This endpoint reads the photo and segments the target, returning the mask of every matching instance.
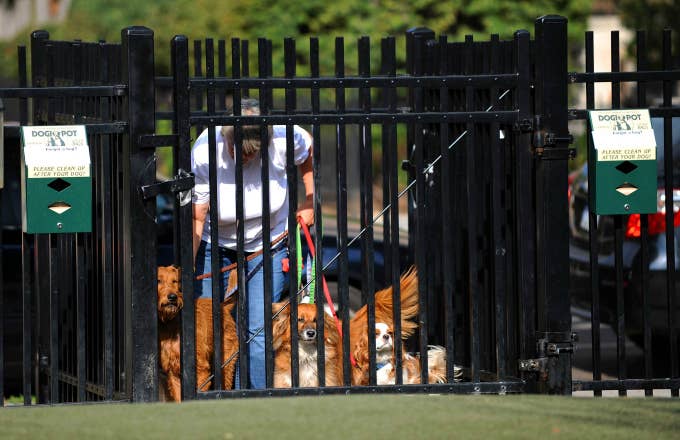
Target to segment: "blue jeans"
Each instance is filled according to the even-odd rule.
[[[248,329],[246,340],[252,339],[249,344],[249,389],[264,389],[266,385],[264,324],[271,325],[271,317],[265,320],[264,305],[264,272],[262,262],[263,254],[247,262],[246,274],[250,274],[256,268],[246,286],[248,303]],[[288,285],[288,278],[282,267],[282,259],[289,257],[285,239],[271,251],[273,269],[272,292],[272,302],[279,302]],[[211,258],[211,245],[202,240],[197,253],[196,262],[196,275],[210,272]],[[194,281],[195,298],[212,298],[212,279],[208,278],[200,281]],[[237,260],[236,251],[230,249],[219,247],[220,267],[228,266]],[[221,273],[224,288],[226,289],[229,272]],[[236,373],[235,388],[240,388],[240,382],[237,368]]]

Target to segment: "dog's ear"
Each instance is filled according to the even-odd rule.
[[[324,329],[325,337],[328,343],[332,343],[334,344],[340,341],[340,335],[337,327],[332,317],[328,316],[328,314],[324,312]]]
[[[177,279],[180,280],[181,274],[181,267],[177,265],[173,264],[169,266],[167,266],[168,270],[171,270],[177,274]]]
[[[282,345],[284,339],[284,335],[289,333],[290,327],[289,321],[290,315],[289,311],[290,309],[288,302],[272,303],[272,329],[273,339],[272,343],[274,352]]]
[[[354,346],[353,355],[357,363],[362,369],[368,367],[369,360],[368,359],[368,341],[366,337],[361,337]]]
[[[272,303],[272,312],[273,320],[283,320],[288,319],[290,313],[289,302],[285,302]]]

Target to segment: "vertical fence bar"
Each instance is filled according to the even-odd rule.
[[[336,203],[337,209],[337,250],[339,254],[338,261],[338,295],[341,308],[342,329],[343,333],[343,353],[350,353],[349,325],[348,263],[347,246],[348,242],[347,229],[347,153],[346,127],[341,116],[337,124],[336,140],[336,173],[337,199]],[[335,75],[338,81],[335,91],[335,101],[336,113],[343,115],[346,110],[346,102],[345,89],[342,82],[345,75],[344,41],[343,37],[336,37],[335,42]],[[351,382],[351,368],[349,356],[343,356],[343,375],[344,385],[349,386]]]
[[[567,175],[567,155],[557,160],[538,160],[536,166],[537,212],[537,248],[539,257],[537,266],[539,331],[547,341],[571,342],[571,319],[568,286],[568,236]],[[535,106],[537,114],[541,115],[542,124],[546,132],[553,133],[558,140],[555,144],[545,147],[557,152],[559,147],[564,148],[568,134],[567,101],[567,20],[559,16],[544,16],[536,20],[536,59],[541,61],[535,67],[536,79]],[[548,376],[544,391],[555,394],[571,394],[571,354],[562,352],[548,358]]]
[[[181,283],[184,300],[182,315],[181,352],[182,400],[196,399],[196,367],[195,342],[196,338],[195,329],[195,305],[193,275],[194,258],[193,254],[192,241],[182,238],[192,235],[192,204],[179,207],[177,223],[178,227],[174,234],[175,248],[175,261],[180,263],[181,271]],[[173,162],[176,174],[181,170],[187,171],[191,169],[191,126],[189,121],[190,113],[188,39],[184,36],[177,36],[172,40],[171,53],[171,59],[173,79],[173,106],[174,114],[173,127],[178,139],[177,147],[173,151]]]
[[[202,44],[201,40],[194,40],[193,49],[194,71],[194,77],[199,78],[203,76],[202,64],[203,60],[202,49]],[[200,89],[197,89],[194,93],[194,103],[195,109],[199,110],[203,109],[203,95]],[[201,125],[196,125],[196,131],[199,135],[205,127]]]
[[[50,286],[50,297],[49,305],[50,309],[49,316],[49,351],[50,367],[49,371],[50,377],[50,403],[54,404],[59,402],[60,397],[59,388],[59,365],[60,361],[59,340],[60,315],[59,310],[59,302],[60,296],[59,281],[61,278],[60,263],[61,239],[63,238],[60,234],[53,238],[56,243],[56,249],[50,246],[49,251],[49,260],[50,270],[49,274]]]
[[[113,242],[115,223],[113,212],[114,201],[113,190],[115,179],[113,175],[115,162],[113,155],[117,145],[117,137],[106,136],[100,154],[102,158],[100,162],[101,188],[101,215],[103,220],[101,224],[101,248],[102,292],[103,326],[104,356],[103,360],[104,364],[103,378],[104,382],[104,400],[112,400],[116,381],[114,361],[114,309],[115,305],[114,294],[114,249],[111,245]],[[105,83],[121,81],[112,70],[118,59],[114,50],[121,46],[105,45],[101,44],[100,49],[101,71]],[[107,98],[102,101],[102,116],[104,120],[111,121],[113,113],[113,98]]]
[[[3,236],[4,224],[0,224],[0,408],[4,407],[5,395],[4,383],[5,369],[5,360],[4,351],[5,353],[4,340],[5,336],[4,331],[5,324],[4,279],[4,258],[3,251],[4,247]],[[0,148],[0,206],[5,206],[3,202],[4,186],[4,150]],[[4,142],[4,121],[0,120],[0,142]],[[0,98],[0,114],[4,113],[4,105]]]
[[[219,391],[222,387],[222,354],[224,349],[222,345],[221,328],[222,313],[221,304],[225,288],[221,271],[221,261],[220,254],[217,209],[209,209],[211,230],[211,273],[212,301],[211,306],[213,346],[213,359],[211,360],[213,376],[212,386]],[[217,179],[217,172],[219,160],[217,154],[216,126],[208,124],[209,153],[209,172],[210,188],[218,188]],[[205,75],[208,80],[214,79],[214,41],[208,37],[205,41]],[[206,90],[206,110],[209,115],[215,115],[215,88],[211,83]],[[212,198],[215,191],[211,191],[210,206],[218,206],[216,196],[213,204]]]
[[[299,344],[297,328],[298,311],[297,307],[299,299],[297,282],[298,274],[297,264],[291,264],[289,272],[290,296],[290,317],[291,345],[291,384],[293,388],[299,387],[299,363],[298,350]],[[294,131],[293,118],[289,118],[286,124],[286,163],[287,183],[289,194],[289,207],[288,230],[294,232],[297,228],[295,213],[298,205],[297,182],[297,169],[294,162]],[[287,37],[284,41],[284,73],[286,78],[291,79],[296,76],[296,65],[295,60],[296,49],[295,40]],[[289,83],[285,89],[285,115],[293,115],[297,105],[295,88]],[[289,239],[289,260],[296,263],[298,256],[294,241]]]
[[[218,61],[217,76],[221,78],[226,77],[226,42],[223,38],[218,41]],[[220,88],[217,92],[217,110],[225,110],[226,106],[226,89]]]
[[[39,293],[42,292],[48,296],[49,292],[46,282],[49,271],[49,264],[48,260],[49,244],[43,253],[38,253],[39,243],[43,244],[50,238],[45,235],[31,237],[22,232],[22,271],[23,305],[23,392],[25,405],[30,405],[32,392],[31,381],[33,352],[40,348],[36,370],[37,375],[46,385],[41,387],[37,379],[33,389],[37,396],[37,402],[46,403],[49,399],[48,379],[47,374],[48,355],[46,351],[49,346],[49,337],[48,328],[42,324],[41,316],[48,316],[49,312],[48,305],[44,294],[41,302]],[[47,60],[45,54],[45,45],[50,35],[44,31],[36,31],[31,34],[31,66],[32,86],[37,87],[46,85],[45,71],[47,67]],[[33,123],[37,123],[39,110],[45,110],[46,100],[34,100],[33,115]],[[21,124],[28,124],[27,102],[22,99],[21,118]],[[32,279],[31,273],[37,269],[39,265],[42,269],[42,276]],[[30,311],[34,303],[37,303],[35,325]],[[36,262],[31,269],[31,241],[33,241],[33,253]],[[26,88],[26,79],[24,75],[21,86]],[[34,328],[37,335],[37,341],[33,340]],[[21,68],[26,69],[24,64]]]
[[[382,178],[382,209],[385,211],[391,207],[390,203],[391,185],[390,177],[391,173],[390,164],[394,153],[390,148],[390,125],[394,126],[388,122],[384,122],[381,126],[381,146],[382,152],[381,156]],[[382,276],[385,281],[390,280],[392,264],[391,239],[390,234],[391,230],[392,216],[387,214],[382,217],[383,222],[382,241],[383,247],[384,269]],[[380,75],[387,76],[394,76],[391,60],[388,54],[390,42],[386,37],[381,40]],[[395,112],[396,103],[392,97],[393,88],[389,87],[385,87],[381,89],[382,99],[382,106],[389,112]],[[399,357],[395,353],[395,358]]]
[[[263,313],[264,318],[265,356],[265,386],[270,389],[273,385],[273,368],[274,362],[273,351],[267,348],[271,347],[273,335],[272,326],[269,318],[272,314],[273,284],[273,265],[271,257],[271,223],[270,215],[262,215],[263,269],[264,307]],[[262,213],[271,213],[270,197],[269,160],[268,148],[261,148],[261,152]],[[268,67],[270,55],[266,39],[260,38],[258,42],[258,75],[260,79],[265,79],[268,75]],[[267,87],[264,80],[259,90],[261,115],[268,115],[272,105],[267,98]],[[267,126],[264,122],[260,127],[261,144],[264,146],[270,143]]]
[[[236,193],[237,242],[237,279],[239,296],[238,300],[237,325],[239,336],[239,386],[247,389],[249,382],[249,347],[247,343],[248,333],[248,303],[246,273],[246,260],[244,252],[244,205],[243,182],[242,139],[241,123],[234,125],[234,153],[236,161],[235,175]],[[234,38],[232,42],[232,78],[242,78],[240,40]],[[242,90],[236,86],[233,90],[233,114],[239,117],[242,113],[241,104]],[[211,194],[211,204],[213,203],[212,198],[213,191]],[[214,221],[211,216],[211,223]]]
[[[4,406],[5,397],[4,380],[5,373],[4,340],[5,336],[4,332],[5,322],[5,305],[4,298],[5,294],[4,289],[4,273],[3,269],[4,263],[3,247],[4,249],[3,235],[4,225],[0,225],[0,398],[0,409]],[[1,179],[3,178],[4,169],[0,169],[0,206],[4,206],[3,202],[4,184]],[[4,158],[0,158],[0,167],[4,167]],[[4,136],[3,127],[0,127],[0,136]],[[4,110],[1,100],[0,101],[0,112]],[[0,151],[0,155],[5,153]]]
[[[26,232],[21,234],[22,240],[22,294],[23,300],[22,304],[23,310],[22,314],[23,336],[22,345],[23,353],[23,360],[22,364],[23,372],[23,389],[24,405],[31,405],[32,385],[31,373],[33,344],[32,333],[33,335],[33,326],[31,310],[33,292],[31,278],[31,261],[30,254],[31,250],[30,237]]]
[[[241,65],[241,77],[246,78],[250,77],[250,73],[249,66],[250,68],[249,55],[249,40],[242,40],[240,52],[241,60],[240,67]],[[242,88],[242,96],[250,96],[250,88]]]
[[[385,221],[383,225],[383,253],[385,257],[385,270],[384,279],[392,285],[393,317],[393,332],[395,367],[395,384],[401,384],[403,380],[402,366],[403,352],[401,321],[400,293],[400,270],[399,201],[398,196],[399,190],[397,156],[398,152],[397,141],[397,127],[395,122],[385,122],[383,126],[383,173],[384,179],[383,204],[390,207],[389,216],[385,216]],[[382,74],[391,77],[396,77],[396,48],[395,39],[391,37],[382,40]],[[386,87],[384,91],[385,97],[385,106],[389,113],[397,113],[397,95],[395,87]]]
[[[493,237],[491,241],[494,252],[493,269],[493,279],[495,314],[495,326],[497,374],[498,380],[502,380],[507,374],[506,358],[507,352],[506,315],[507,311],[506,268],[507,250],[505,228],[505,208],[503,204],[505,185],[505,161],[499,134],[501,125],[495,122],[490,124],[491,138],[491,172],[492,192],[491,215],[493,220],[492,233]],[[499,73],[500,49],[499,35],[495,34],[491,36],[490,49],[490,73]],[[492,87],[490,91],[491,105],[496,105],[500,90],[496,87]]]
[[[446,381],[450,383],[454,382],[455,347],[456,323],[454,293],[455,284],[456,264],[454,250],[454,236],[450,222],[442,221],[442,268],[443,272],[442,283],[442,293],[444,297],[444,327],[445,333],[444,337],[446,350]],[[452,162],[452,153],[449,147],[450,137],[450,125],[446,117],[439,125],[439,132],[441,162],[440,166],[441,172],[441,194],[442,219],[453,219],[453,210],[451,192],[454,180]],[[439,75],[447,75],[450,71],[449,54],[447,36],[439,36]],[[450,111],[450,89],[442,83],[439,90],[439,112],[446,112]]]
[[[616,289],[616,316],[617,344],[617,372],[619,381],[627,378],[626,355],[625,318],[625,303],[623,285],[623,215],[617,215],[613,217],[614,223],[615,247],[615,267]],[[619,35],[618,31],[611,31],[611,73],[618,73],[620,70],[619,39]],[[612,80],[611,84],[612,108],[617,109],[621,108],[620,86],[620,82]],[[619,390],[619,396],[626,396],[626,390],[622,386]]]
[[[593,209],[589,210],[589,245],[590,249],[589,262],[591,277],[591,326],[592,348],[592,370],[593,380],[601,381],[600,328],[600,296],[598,256],[599,252],[597,215]],[[585,34],[585,56],[586,72],[590,73],[594,72],[594,55],[593,34],[591,30]],[[594,84],[591,80],[586,85],[586,109],[594,109]],[[594,170],[596,158],[593,153],[592,136],[587,136],[587,153],[588,167]],[[588,173],[588,188],[595,188],[595,173]],[[593,207],[594,191],[589,191],[589,206]],[[597,397],[602,395],[601,390],[596,390],[593,394]]]
[[[77,278],[76,285],[77,327],[77,336],[76,340],[77,352],[77,402],[86,402],[87,363],[86,334],[87,307],[86,302],[87,295],[86,288],[85,246],[84,239],[84,234],[75,234],[75,266]]]
[[[665,204],[666,211],[665,215],[666,227],[667,275],[666,279],[667,301],[668,306],[667,311],[670,350],[670,372],[671,378],[678,378],[680,374],[680,368],[678,356],[678,335],[677,322],[676,273],[675,228],[671,227],[673,223],[673,206],[674,202],[673,195],[674,170],[672,161],[673,153],[673,127],[671,117],[664,116],[664,148]],[[673,70],[673,59],[671,51],[671,30],[666,28],[663,32],[662,51],[662,66],[665,71]],[[673,81],[663,80],[663,106],[670,108],[673,104]],[[671,388],[672,397],[679,397],[679,388]]]
[[[640,256],[641,290],[643,313],[643,337],[644,369],[645,379],[651,379],[653,376],[653,361],[652,356],[651,333],[650,307],[648,295],[650,291],[649,286],[649,235],[648,231],[649,219],[649,214],[640,214]],[[636,72],[642,72],[648,69],[646,32],[639,30],[636,33]],[[637,104],[639,108],[643,108],[647,107],[646,96],[646,91],[647,87],[645,82],[639,81],[636,83],[637,89]],[[645,387],[645,396],[649,397],[653,396],[653,390],[649,387]]]
[[[419,271],[418,284],[420,318],[424,312],[423,306],[424,296],[421,292],[426,292],[427,284],[425,278],[426,271],[425,236],[424,226],[425,214],[424,204],[425,198],[425,185],[423,171],[424,167],[423,138],[423,125],[417,122],[407,125],[407,155],[410,159],[409,184],[415,179],[415,196],[410,200],[415,200],[415,205],[409,202],[409,220],[408,224],[409,236],[409,250],[414,252],[416,265]],[[414,76],[421,76],[425,74],[425,46],[427,41],[434,39],[434,32],[427,28],[412,28],[407,31],[406,36],[407,51],[406,56],[408,73]],[[412,111],[419,113],[424,110],[424,92],[421,86],[409,88],[409,103]],[[426,350],[427,330],[421,326],[418,339],[421,356],[421,382],[426,382],[422,378],[426,375],[427,363]]]
[[[361,190],[360,199],[360,215],[361,227],[364,232],[361,238],[362,264],[362,293],[365,298],[368,312],[367,327],[367,335],[373,335],[375,331],[374,266],[373,229],[373,212],[372,131],[370,121],[359,125],[359,149],[360,185]],[[370,68],[370,40],[365,35],[358,40],[358,72],[360,77],[367,78],[371,77]],[[368,337],[369,366],[369,384],[374,386],[376,378],[375,355],[376,355],[375,338]],[[359,107],[363,113],[371,113],[371,104],[370,87],[359,86]]]
[[[320,173],[321,159],[321,126],[315,122],[312,126],[313,150],[313,176],[314,184],[313,203],[315,226],[314,247],[318,250],[313,275],[315,282],[315,298],[317,309],[317,360],[318,382],[320,387],[326,385],[325,364],[325,337],[324,314],[324,297],[320,294],[323,290],[323,243],[322,214],[321,209],[322,203],[320,187],[321,177]],[[318,79],[320,75],[319,56],[319,43],[318,38],[310,38],[310,73],[312,79]],[[311,109],[313,115],[318,115],[320,111],[320,92],[318,83],[314,82],[311,91]]]
[[[477,154],[475,146],[476,142],[475,122],[466,122],[465,152],[466,164],[465,168],[466,182],[467,219],[468,274],[467,272],[468,293],[470,308],[470,349],[472,381],[476,383],[480,382],[481,356],[481,337],[480,306],[482,293],[482,286],[478,278],[479,263],[478,242],[479,215],[480,211],[477,189],[478,176],[475,158]],[[464,74],[472,74],[474,65],[473,38],[468,34],[465,38],[464,55]],[[467,86],[465,90],[465,111],[470,112],[474,110],[474,88]]]
[[[123,77],[128,87],[128,100],[125,112],[128,122],[127,152],[130,158],[124,165],[124,174],[128,180],[123,191],[128,195],[127,217],[123,219],[126,229],[123,245],[128,253],[126,258],[129,270],[125,285],[128,307],[127,311],[130,334],[129,358],[131,362],[129,367],[132,401],[154,401],[158,399],[158,338],[156,312],[156,266],[157,250],[156,241],[147,239],[155,236],[155,200],[142,201],[139,186],[155,182],[154,149],[144,149],[140,144],[140,137],[155,133],[155,120],[152,116],[155,111],[155,95],[153,31],[143,27],[129,27],[121,31],[123,59],[122,64]]]

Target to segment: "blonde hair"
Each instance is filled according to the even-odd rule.
[[[242,139],[242,152],[243,156],[253,156],[261,150],[261,125],[241,125]],[[252,98],[243,98],[241,102],[242,115],[260,115],[260,109],[259,100]],[[229,140],[233,145],[234,141],[234,126],[222,126],[221,133],[224,138]],[[268,136],[270,142],[274,134],[271,126],[267,126]],[[228,112],[233,115],[233,108]]]

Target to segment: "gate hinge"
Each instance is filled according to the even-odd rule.
[[[534,124],[532,120],[528,118],[526,119],[522,119],[514,123],[513,128],[514,131],[521,133],[529,133],[533,132],[534,128]]]
[[[537,358],[535,359],[523,359],[519,360],[519,371],[533,372],[544,373],[547,371],[547,364],[548,358]]]
[[[194,174],[183,170],[179,169],[178,173],[173,179],[148,185],[144,185],[140,187],[141,194],[144,200],[155,197],[162,193],[173,193],[178,194],[178,197],[182,206],[188,203],[187,198],[190,202],[191,190],[194,186]]]

